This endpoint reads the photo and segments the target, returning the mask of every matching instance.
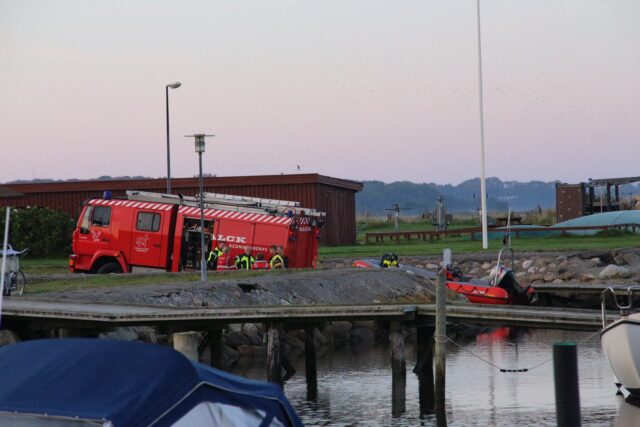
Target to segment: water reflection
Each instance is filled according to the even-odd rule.
[[[552,345],[558,341],[578,341],[580,394],[583,425],[608,425],[627,426],[640,419],[640,408],[617,398],[611,370],[601,350],[597,336],[583,343],[591,334],[581,332],[502,328],[486,331],[450,331],[450,336],[461,344],[461,348],[450,345],[447,352],[447,417],[449,426],[532,426],[556,426],[553,380]],[[390,425],[395,426],[436,425],[433,410],[433,394],[427,392],[432,385],[433,378],[423,378],[421,382],[410,370],[416,363],[415,345],[409,341],[406,345],[406,356],[409,369],[405,378],[392,378],[389,346],[384,342],[367,346],[322,347],[317,349],[317,382],[307,385],[305,377],[304,354],[291,361],[298,373],[285,384],[285,392],[307,426],[369,426]],[[234,369],[235,373],[251,378],[265,379],[264,362],[247,363],[243,362]],[[509,369],[534,367],[528,373],[501,373],[496,367]]]

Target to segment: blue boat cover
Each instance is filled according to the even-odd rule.
[[[43,414],[92,420],[110,421],[114,426],[170,426],[201,402],[214,402],[266,415],[261,425],[267,425],[302,426],[301,422],[279,386],[271,383],[249,380],[191,361],[173,349],[152,344],[98,339],[48,339],[22,342],[0,348],[0,411],[28,414]]]

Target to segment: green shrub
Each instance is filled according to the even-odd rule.
[[[16,249],[30,248],[30,256],[37,258],[67,256],[70,252],[71,236],[75,225],[74,221],[70,216],[63,212],[46,208],[21,208],[12,210],[10,221],[9,243]],[[0,242],[4,237],[4,224],[6,216],[6,208],[1,208],[0,213]]]

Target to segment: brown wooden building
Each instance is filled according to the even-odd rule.
[[[321,239],[322,243],[332,245],[346,245],[355,243],[356,226],[355,192],[362,190],[362,183],[315,174],[295,174],[231,177],[204,177],[204,187],[206,192],[211,192],[296,201],[300,202],[302,206],[326,212],[327,218]],[[166,192],[166,179],[142,179],[137,180],[83,181],[39,183],[9,184],[0,186],[0,206],[24,207],[31,206],[47,207],[64,211],[76,218],[83,201],[92,197],[102,197],[104,191],[111,191],[114,197],[123,197],[126,190],[134,190],[160,192]],[[172,192],[187,195],[195,195],[199,189],[198,178],[173,178],[172,183]]]
[[[619,187],[626,184],[640,182],[640,177],[627,177],[623,178],[591,179],[587,182],[575,184],[556,183],[556,219],[558,223],[582,216],[590,215],[595,213],[617,211],[621,208],[621,200]]]

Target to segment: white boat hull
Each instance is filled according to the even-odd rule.
[[[605,354],[615,375],[623,386],[633,395],[640,395],[640,313],[627,316],[620,319],[607,326],[601,333],[601,343]]]

